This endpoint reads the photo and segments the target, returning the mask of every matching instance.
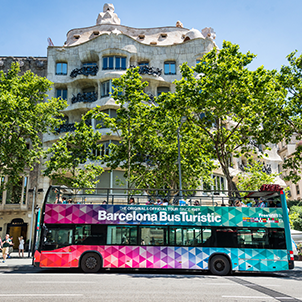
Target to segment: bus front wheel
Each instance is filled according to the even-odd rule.
[[[81,260],[81,269],[86,273],[94,273],[98,272],[101,268],[101,259],[99,255],[95,253],[87,253],[85,254],[84,254]]]
[[[213,257],[210,262],[210,270],[212,274],[217,275],[224,276],[229,274],[231,268],[228,260],[225,256],[221,255],[217,255]]]

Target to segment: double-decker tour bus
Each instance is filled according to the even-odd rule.
[[[164,205],[156,204],[156,197],[141,193],[137,190],[132,192],[125,190],[119,194],[117,189],[108,189],[106,193],[99,194],[97,190],[81,189],[71,189],[64,187],[50,187],[46,195],[41,215],[41,224],[39,238],[34,256],[35,265],[44,268],[80,268],[85,272],[97,272],[102,268],[184,269],[189,270],[208,270],[217,275],[226,275],[233,271],[278,271],[292,269],[294,265],[286,200],[284,192],[278,186],[266,185],[256,192],[235,193],[237,197],[232,198],[223,193],[203,192],[193,191],[194,195],[184,192],[187,202],[180,205],[171,199],[165,200]],[[134,197],[134,203],[129,204],[129,196]]]

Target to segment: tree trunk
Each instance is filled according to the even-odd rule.
[[[227,180],[228,188],[228,194],[229,198],[236,196],[236,197],[240,197],[240,195],[237,187],[235,183],[233,182],[232,177],[229,172],[228,167],[228,166],[221,163],[220,163],[224,174]]]

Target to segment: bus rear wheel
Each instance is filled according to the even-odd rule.
[[[229,274],[231,269],[230,264],[228,260],[225,256],[221,255],[217,255],[213,257],[210,262],[210,270],[212,274],[217,275],[224,276]]]
[[[99,255],[95,253],[85,253],[81,260],[81,269],[86,273],[94,273],[98,272],[101,268],[101,259]]]

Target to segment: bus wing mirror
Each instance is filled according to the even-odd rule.
[[[42,241],[45,241],[48,231],[48,229],[45,225],[42,227],[43,231],[43,238],[44,240]]]

